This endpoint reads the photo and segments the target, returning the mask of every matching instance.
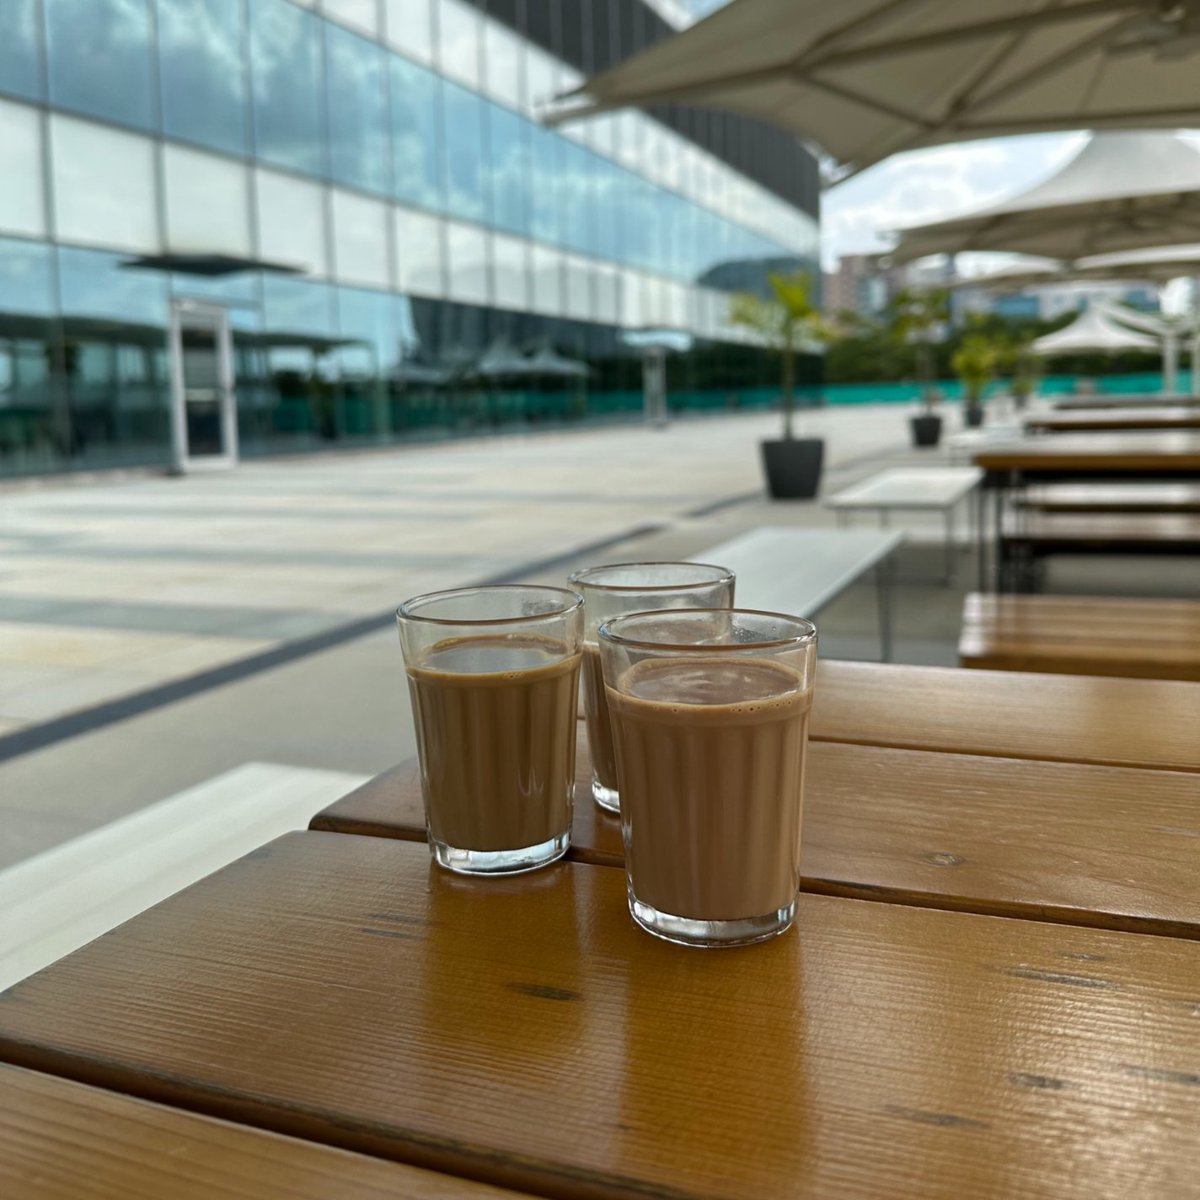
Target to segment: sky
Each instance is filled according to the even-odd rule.
[[[1000,201],[1031,186],[1057,171],[1082,147],[1088,135],[1078,133],[1021,136],[938,147],[895,156],[825,191],[822,201],[822,258],[828,271],[842,254],[880,252],[891,247],[886,232],[899,227],[952,217]],[[963,262],[959,269],[982,268],[996,256],[976,255],[974,264]]]

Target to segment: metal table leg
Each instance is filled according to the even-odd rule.
[[[892,584],[891,553],[876,565],[875,574],[877,589],[877,602],[880,628],[881,662],[892,662],[893,644],[892,615]]]
[[[945,525],[945,559],[944,586],[948,587],[953,583],[955,571],[955,513],[956,505],[952,504],[943,509]]]

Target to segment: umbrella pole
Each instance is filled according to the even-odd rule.
[[[1193,334],[1191,345],[1191,386],[1190,390],[1193,397],[1200,397],[1200,330]]]
[[[1178,337],[1172,330],[1163,335],[1163,392],[1169,395],[1176,393],[1178,389],[1178,368],[1179,348]]]

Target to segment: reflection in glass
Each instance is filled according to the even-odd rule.
[[[157,33],[159,49],[164,131],[169,135],[240,155],[246,151],[246,107],[241,0],[157,0]]]
[[[391,60],[391,78],[390,82],[393,148],[393,189],[396,199],[425,208],[441,209],[443,194],[439,120],[441,83],[436,74],[394,55]]]
[[[530,143],[530,200],[530,234],[537,239],[552,244],[561,244],[563,229],[562,211],[558,189],[560,177],[560,153],[564,140],[541,126],[531,125],[529,129]]]
[[[487,210],[487,185],[484,137],[485,102],[476,94],[446,80],[442,86],[444,145],[446,169],[446,209],[451,214],[473,220],[483,220]]]
[[[490,173],[492,186],[491,203],[492,221],[497,227],[517,234],[527,234],[530,230],[530,187],[531,171],[529,141],[530,137],[529,122],[512,111],[495,104],[488,104]]]
[[[60,344],[52,329],[53,295],[51,248],[44,244],[0,238],[0,472],[50,469],[58,464],[68,447],[65,399],[56,389],[53,371]]]
[[[336,273],[339,281],[361,283],[371,286],[387,287],[389,283],[388,206],[381,202],[337,189],[332,190],[332,208]]]
[[[74,460],[91,465],[167,461],[170,455],[169,387],[166,350],[167,280],[161,273],[121,267],[122,255],[60,247],[58,257],[62,312],[63,346],[57,366],[69,404],[69,453]]]
[[[41,95],[39,63],[38,10],[37,0],[4,0],[4,33],[0,40],[0,90],[31,99],[39,99]]]
[[[246,257],[251,251],[248,167],[220,157],[167,144],[162,152],[166,195],[167,243],[171,249],[190,252],[219,252]]]
[[[326,24],[327,81],[330,148],[332,176],[337,182],[386,195],[389,185],[389,132],[384,87],[384,52],[375,44],[331,24]]]
[[[335,354],[341,388],[338,425],[339,433],[347,437],[382,436],[390,432],[391,420],[388,404],[388,388],[399,361],[399,341],[394,323],[395,311],[393,298],[389,293],[342,287],[335,290],[338,319],[338,347]]]
[[[259,251],[265,260],[323,274],[328,270],[325,229],[325,208],[322,190],[318,185],[260,168],[256,173]]]
[[[337,436],[335,367],[331,356],[336,343],[332,307],[332,289],[323,284],[270,274],[263,276],[265,371],[274,402],[269,435],[274,442],[308,443],[317,438],[329,440]]]
[[[323,175],[327,169],[320,104],[322,93],[318,19],[285,0],[249,0],[250,36],[255,141],[259,158],[309,174]]]
[[[147,0],[45,0],[45,11],[51,103],[141,128],[151,128],[155,119],[151,88],[150,23]]]

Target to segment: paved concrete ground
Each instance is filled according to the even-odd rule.
[[[679,423],[663,433],[632,427],[249,464],[227,474],[181,479],[125,479],[80,486],[61,482],[0,492],[0,778],[0,868],[252,762],[373,774],[414,751],[398,645],[383,616],[405,595],[519,571],[529,581],[561,582],[572,569],[590,562],[688,555],[759,524],[834,525],[832,515],[813,503],[772,504],[762,499],[756,442],[776,430],[774,418],[745,416]],[[958,587],[933,582],[941,569],[941,519],[917,516],[898,525],[908,533],[896,606],[897,661],[953,664],[963,589],[973,581],[971,554],[965,549]],[[827,438],[827,492],[888,466],[946,459],[908,449],[902,410],[855,408],[816,413],[806,423]],[[853,588],[820,616],[823,655],[872,659],[879,654],[874,589],[869,581]],[[1087,563],[1056,583],[1084,591],[1186,590],[1185,574],[1151,576],[1140,562],[1134,571]],[[373,631],[316,651],[311,640],[364,620]],[[249,668],[219,685],[202,672],[249,657]],[[130,705],[91,728],[97,701]],[[152,689],[174,681],[185,691],[168,703]],[[297,656],[270,666],[252,657],[266,650]],[[40,735],[54,739],[32,751],[20,740]]]

